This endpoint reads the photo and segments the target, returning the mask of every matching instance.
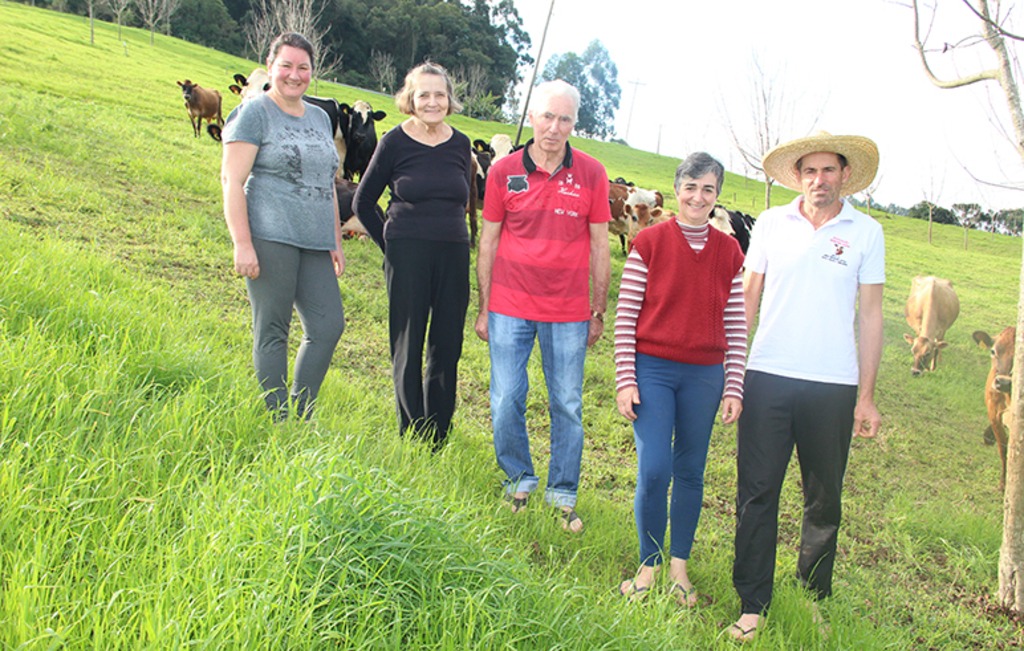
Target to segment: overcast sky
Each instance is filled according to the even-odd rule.
[[[693,2],[654,0],[556,0],[541,65],[553,54],[571,51],[581,54],[594,38],[602,41],[618,68],[622,96],[615,132],[636,148],[678,157],[703,149],[720,159],[732,171],[743,173],[743,164],[728,135],[720,106],[726,105],[738,129],[750,123],[751,60],[756,54],[765,70],[774,71],[796,113],[791,132],[783,134],[783,141],[807,135],[811,120],[826,106],[817,128],[834,133],[869,136],[879,145],[881,181],[874,199],[883,204],[894,202],[909,208],[934,187],[940,205],[974,201],[989,209],[1024,207],[1024,193],[979,186],[966,171],[995,183],[1024,185],[1024,167],[1014,149],[988,117],[994,110],[1007,126],[1005,99],[996,83],[953,90],[936,89],[926,78],[913,46],[912,10],[884,0],[729,0]],[[929,43],[955,42],[979,31],[978,23],[959,0],[939,0],[940,14]],[[992,53],[983,45],[952,55],[935,53],[933,68],[941,77],[993,66]],[[533,40],[532,54],[536,56],[551,0],[517,0],[516,5]]]

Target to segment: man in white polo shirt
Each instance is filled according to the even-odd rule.
[[[778,146],[764,157],[763,169],[784,186],[803,192],[792,203],[767,210],[757,219],[746,258],[745,295],[747,323],[752,325],[760,307],[760,317],[747,365],[744,404],[738,427],[738,493],[733,583],[741,599],[741,618],[728,630],[733,638],[747,641],[756,635],[759,619],[771,603],[775,564],[779,495],[793,448],[797,449],[804,495],[804,513],[797,571],[801,581],[817,600],[830,595],[841,512],[841,492],[852,436],[875,437],[881,420],[873,397],[883,342],[882,294],[885,279],[883,231],[878,222],[858,211],[844,198],[869,186],[878,168],[878,151],[871,139],[855,136],[835,136],[822,132]]]

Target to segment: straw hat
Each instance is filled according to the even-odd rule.
[[[785,187],[798,191],[803,191],[796,167],[797,161],[805,155],[817,152],[831,152],[845,156],[851,168],[851,177],[842,187],[841,192],[843,196],[851,195],[868,187],[876,175],[879,159],[877,145],[869,138],[858,136],[834,136],[824,131],[818,131],[809,136],[778,145],[764,156],[762,163],[764,171]]]

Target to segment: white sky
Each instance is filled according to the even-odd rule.
[[[931,186],[941,190],[937,203],[977,202],[987,209],[1024,207],[1024,192],[1003,190],[977,184],[964,169],[985,180],[1024,187],[1024,166],[1016,152],[988,117],[994,106],[1003,123],[1009,126],[1003,93],[994,82],[949,91],[936,88],[926,78],[913,45],[912,10],[883,0],[556,0],[541,61],[542,67],[553,54],[571,51],[581,54],[593,39],[601,40],[618,68],[622,94],[615,132],[637,149],[657,151],[666,155],[681,157],[694,150],[705,150],[718,158],[732,171],[744,173],[740,156],[731,143],[718,106],[726,102],[737,129],[750,123],[750,62],[755,51],[766,70],[783,70],[781,78],[802,119],[782,141],[805,136],[816,110],[803,110],[800,100],[814,108],[827,96],[826,111],[816,127],[834,133],[869,136],[879,145],[881,180],[874,200],[909,207],[923,199]],[[941,9],[929,45],[955,41],[979,31],[979,23],[958,0],[938,0]],[[551,0],[517,0],[516,5],[533,42],[531,54],[536,57]],[[955,55],[961,74],[995,65],[988,46],[982,45]],[[948,79],[955,71],[951,55],[936,54],[931,59],[935,74]]]

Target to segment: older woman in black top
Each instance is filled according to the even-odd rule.
[[[444,122],[446,117],[462,108],[454,96],[454,87],[444,68],[428,61],[410,70],[395,100],[399,110],[411,117],[382,136],[353,201],[357,215],[376,242],[384,242],[386,279],[389,298],[390,343],[400,434],[410,430],[429,440],[438,451],[448,435],[455,406],[458,362],[461,355],[465,317],[469,300],[469,238],[464,214],[472,179],[469,138]],[[390,190],[387,224],[382,223],[373,208],[386,187]],[[428,345],[424,370],[422,366],[424,342]]]

